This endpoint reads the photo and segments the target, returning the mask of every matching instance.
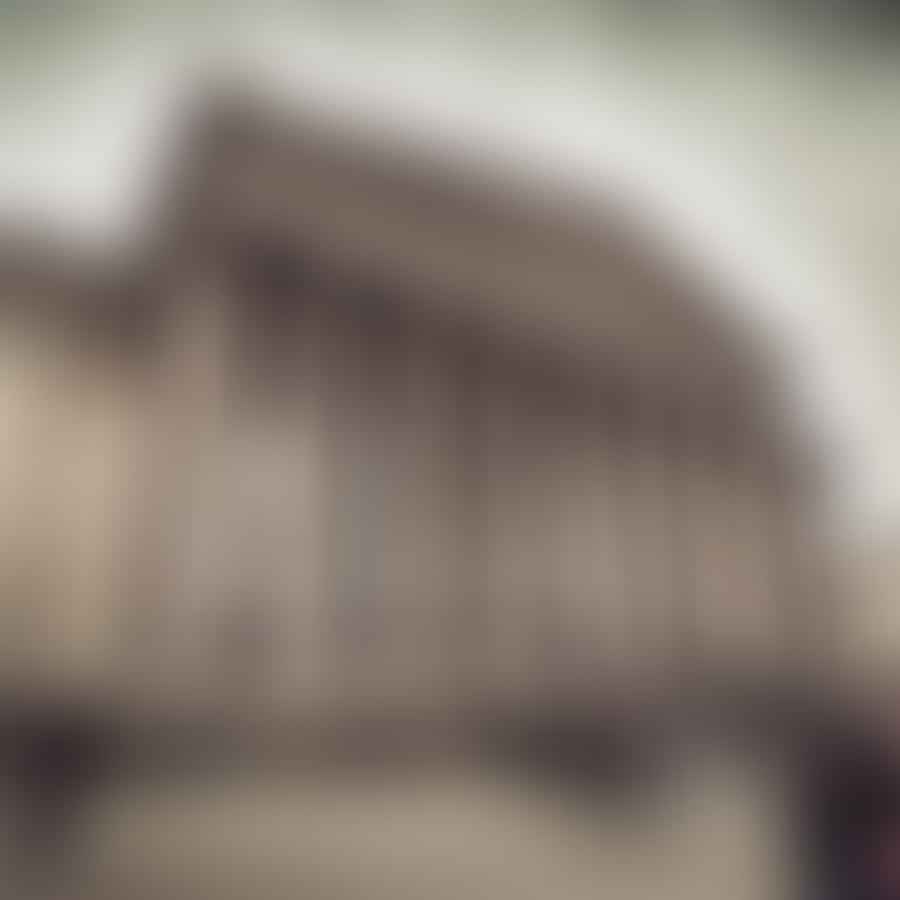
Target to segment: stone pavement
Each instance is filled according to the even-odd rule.
[[[85,838],[90,866],[63,889],[66,900],[380,900],[575,900],[664,898],[668,900],[777,900],[789,883],[785,866],[787,843],[779,808],[780,788],[775,774],[747,761],[696,758],[655,806],[645,809],[579,808],[532,782],[456,769],[413,773],[298,776],[273,775],[126,786],[104,799]]]

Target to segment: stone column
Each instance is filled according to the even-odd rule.
[[[234,335],[229,317],[228,286],[223,270],[214,264],[186,271],[168,298],[157,373],[152,431],[155,435],[152,465],[148,473],[143,509],[146,525],[142,539],[145,549],[136,578],[134,669],[143,701],[170,713],[182,707],[193,711],[208,703],[215,692],[214,675],[221,580],[226,553],[227,511],[223,494],[223,446]]]
[[[628,688],[638,696],[657,696],[670,688],[675,674],[673,651],[673,611],[679,601],[679,574],[676,567],[676,552],[673,541],[672,448],[668,431],[667,411],[663,399],[636,387],[626,419],[626,450],[622,458],[622,519],[625,536],[626,588],[631,611],[632,655],[629,666],[630,676]]]

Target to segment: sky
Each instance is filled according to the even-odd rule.
[[[601,193],[612,184],[628,190],[683,249],[736,285],[726,314],[741,317],[790,364],[790,413],[835,459],[833,515],[837,532],[858,539],[900,534],[900,255],[900,54],[855,38],[815,34],[749,17],[743,4],[682,2],[677,15],[634,17],[627,5],[517,2],[439,4],[423,2],[161,5],[6,4],[0,12],[0,210],[5,218],[45,218],[85,245],[109,249],[139,242],[188,86],[214,71],[247,71],[275,92],[327,105],[357,121],[519,162]]]

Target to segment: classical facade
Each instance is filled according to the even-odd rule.
[[[823,644],[809,625],[821,625],[823,561],[807,527],[812,493],[807,466],[781,432],[775,408],[778,378],[704,294],[711,291],[614,210],[565,189],[407,144],[373,140],[317,115],[291,115],[234,97],[196,112],[153,245],[138,265],[101,273],[13,251],[4,263],[4,355],[3,562],[6,684],[93,692],[180,711],[214,710],[295,723],[381,718],[446,723],[471,715],[499,717],[561,707],[592,714],[610,704],[677,698],[714,678],[771,682],[799,677]]]

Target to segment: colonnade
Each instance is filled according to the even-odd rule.
[[[632,692],[670,692],[691,669],[767,673],[777,670],[785,649],[784,549],[774,541],[784,515],[766,460],[749,438],[725,439],[715,422],[682,421],[667,399],[618,379],[616,390],[566,370],[565,360],[444,321],[432,321],[357,288],[349,300],[338,287],[291,286],[292,299],[270,310],[258,296],[221,295],[201,301],[213,313],[188,344],[180,377],[196,383],[173,392],[197,433],[180,466],[190,488],[169,512],[190,531],[176,542],[182,560],[172,565],[167,596],[191,684],[251,697],[253,706],[292,715],[443,715],[450,709],[513,711],[566,702],[593,708]]]

